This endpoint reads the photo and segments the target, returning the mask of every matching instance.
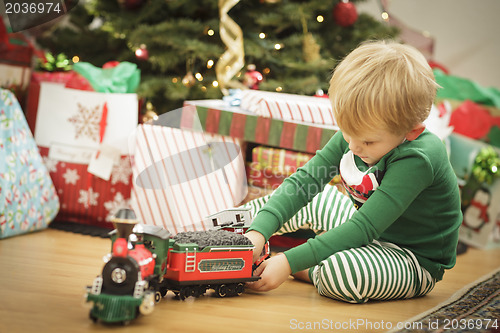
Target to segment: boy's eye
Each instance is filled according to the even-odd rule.
[[[370,145],[374,143],[375,142],[369,141],[365,141],[364,144],[366,145]]]

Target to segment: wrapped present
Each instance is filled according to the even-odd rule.
[[[276,189],[283,181],[287,177],[294,173],[298,167],[302,166],[310,160],[313,156],[313,154],[297,152],[289,150],[274,148],[263,146],[258,146],[252,149],[252,162],[247,164],[247,174],[249,185],[271,189]]]
[[[110,218],[118,209],[129,206],[132,175],[128,145],[128,136],[134,131],[138,121],[138,103],[136,94],[101,93],[67,88],[60,84],[43,82],[40,86],[40,91],[35,130],[35,138],[53,181],[60,199],[61,208],[56,220],[103,226],[111,228]]]
[[[45,82],[57,83],[63,86],[71,80],[75,81],[76,80],[74,72],[69,71],[64,72],[34,72],[31,74],[26,104],[25,112],[28,124],[30,129],[32,133],[35,133],[35,126],[36,122],[39,103],[40,93],[41,84]],[[84,82],[80,85],[84,86]]]
[[[304,153],[283,149],[262,146],[258,146],[252,149],[252,161],[260,164],[262,168],[270,168],[274,174],[282,174],[289,177],[292,174],[300,167],[307,163],[314,155],[308,153]]]
[[[500,127],[500,109],[495,113],[493,109],[488,109],[470,100],[466,100],[455,109],[451,115],[450,124],[453,128],[455,133],[461,134],[474,139],[486,139],[492,129]]]
[[[284,180],[288,176],[284,174],[273,171],[271,167],[264,167],[258,162],[250,162],[246,164],[247,180],[250,186],[273,190],[275,190]]]
[[[204,218],[225,209],[234,207],[243,201],[247,193],[245,171],[241,148],[237,139],[173,127],[145,124],[138,127],[132,144],[134,152],[132,206],[141,221],[146,224],[162,226],[174,234],[182,231],[205,230],[214,226],[203,223]]]
[[[37,71],[32,74],[29,86],[26,109],[26,117],[31,130],[34,134],[39,101],[41,83],[46,82],[57,83],[69,88],[89,91],[119,93],[134,93],[140,80],[140,71],[135,64],[124,62],[114,64],[114,66],[105,66],[108,68],[99,68],[84,62],[80,62],[73,65],[73,69],[66,71]]]
[[[450,161],[461,183],[461,198],[463,217],[463,222],[460,228],[460,239],[465,243],[481,248],[500,247],[500,165],[499,150],[482,142],[457,134],[453,134],[449,136],[451,152]]]
[[[14,92],[19,102],[24,106],[25,98],[30,80],[30,77],[32,69],[32,57],[34,53],[34,50],[32,46],[24,35],[20,33],[12,33],[5,36],[3,43],[0,39],[0,87],[10,90]],[[0,28],[3,28],[3,23],[0,18]]]
[[[0,89],[0,161],[0,219],[0,238],[8,237],[46,228],[59,211],[59,200],[54,186],[29,130],[20,105],[12,93],[8,90]]]
[[[186,116],[183,120],[185,123],[185,128],[190,128],[194,113],[204,132],[228,136],[250,142],[310,153],[314,153],[323,147],[338,129],[335,125],[325,125],[310,123],[301,123],[293,121],[261,116],[240,107],[231,106],[221,100],[201,100],[199,101],[185,101],[184,106]]]
[[[258,115],[266,117],[300,122],[305,123],[311,123],[327,125],[335,125],[336,123],[333,117],[330,101],[326,98],[271,92],[255,90],[244,90],[242,93],[240,107],[250,111]]]

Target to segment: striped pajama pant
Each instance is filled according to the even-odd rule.
[[[433,289],[436,281],[427,270],[420,266],[412,252],[395,244],[375,240],[368,245],[339,252],[332,255],[316,266],[309,269],[309,276],[320,295],[352,303],[363,303],[369,300],[389,300],[411,298],[425,295]],[[300,210],[293,218],[286,222],[276,234],[280,234],[292,232],[304,227],[312,229],[315,233],[319,234],[336,227],[348,220],[355,210],[351,200],[334,186],[327,185],[323,192],[319,193],[311,202]],[[243,206],[252,209],[253,217],[266,202],[270,195],[249,202]]]

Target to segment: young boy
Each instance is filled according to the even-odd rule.
[[[462,219],[457,181],[449,162],[444,144],[434,135],[425,129],[423,122],[429,114],[438,85],[425,58],[414,48],[393,42],[366,42],[347,56],[336,68],[330,82],[329,95],[337,123],[340,129],[322,149],[307,164],[286,180],[271,196],[252,201],[247,206],[258,212],[247,235],[256,247],[255,255],[275,232],[290,232],[306,224],[319,235],[301,245],[271,257],[256,270],[261,279],[249,284],[249,288],[260,291],[275,289],[292,274],[297,278],[312,282],[321,295],[353,303],[362,303],[371,299],[382,300],[409,298],[426,295],[443,276],[444,270],[452,268],[455,264],[458,229]],[[344,195],[328,184],[337,173],[341,176],[342,183],[350,196]]]

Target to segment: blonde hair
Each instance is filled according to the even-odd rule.
[[[433,73],[424,56],[413,47],[390,41],[371,41],[362,44],[343,59],[336,68],[330,81],[329,96],[333,109],[334,116],[339,127],[347,132],[358,135],[364,130],[374,128],[386,130],[397,135],[408,133],[416,125],[422,122],[427,118],[434,100],[438,85],[435,81]]]

